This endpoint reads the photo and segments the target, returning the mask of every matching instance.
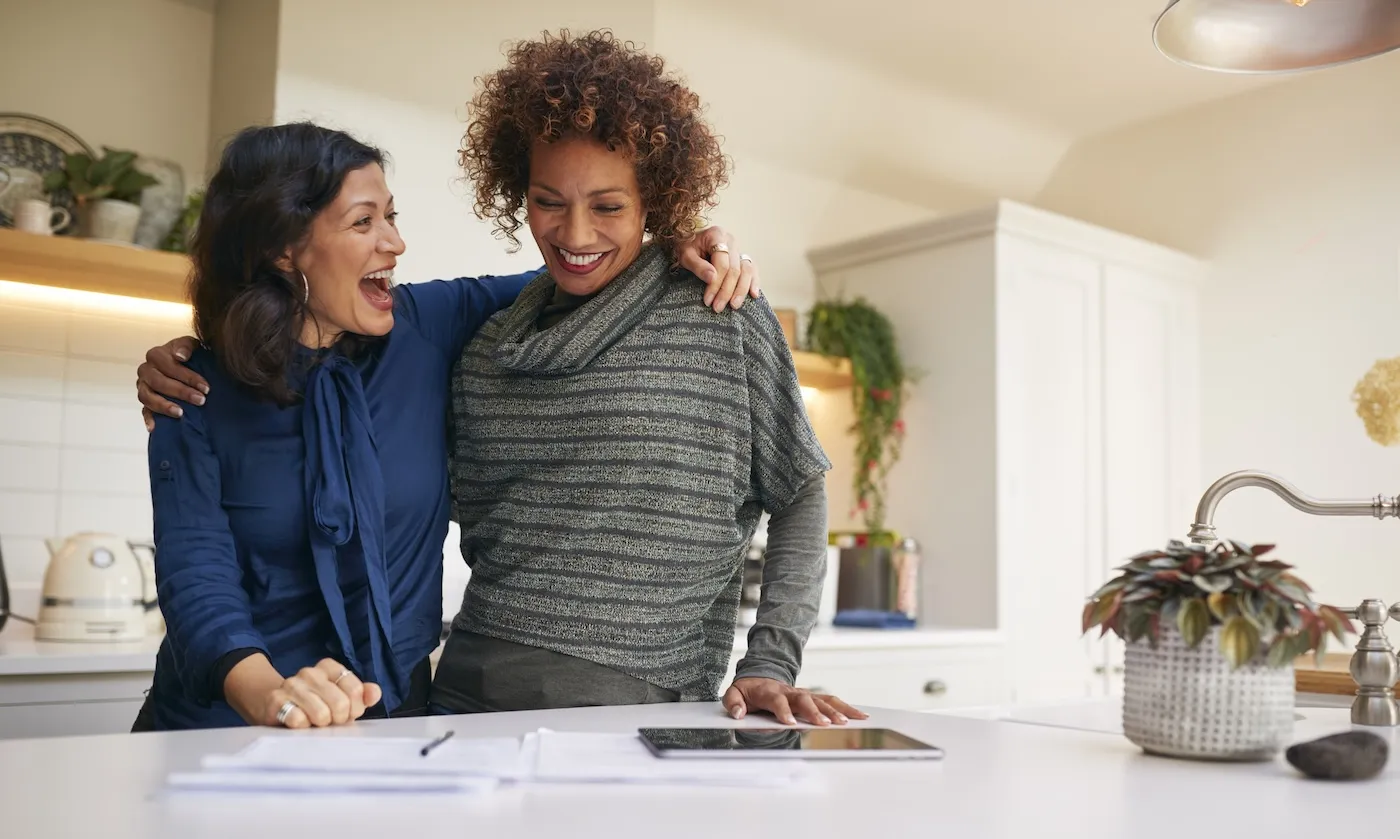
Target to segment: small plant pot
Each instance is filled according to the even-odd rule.
[[[1258,761],[1272,759],[1291,741],[1295,716],[1294,667],[1266,667],[1263,654],[1234,670],[1219,647],[1220,626],[1214,626],[1195,649],[1189,649],[1177,628],[1164,626],[1156,650],[1144,639],[1126,645],[1123,720],[1124,736],[1150,754],[1180,758],[1229,761]]]
[[[129,202],[111,199],[103,199],[84,203],[78,209],[79,232],[84,238],[130,244],[134,242],[136,232],[141,216],[141,206]]]

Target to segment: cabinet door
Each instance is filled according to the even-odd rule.
[[[998,244],[997,364],[999,599],[999,623],[1009,634],[1008,665],[1017,701],[1054,701],[1095,695],[1095,668],[1103,659],[1102,644],[1081,635],[1080,616],[1085,597],[1102,581],[1103,556],[1101,316],[1100,264],[1080,254],[1005,236]]]
[[[1100,574],[1104,579],[1131,555],[1186,537],[1194,512],[1199,487],[1198,338],[1195,289],[1188,284],[1153,276],[1141,270],[1112,264],[1105,267],[1103,295],[1105,534],[1105,566]],[[1121,690],[1122,644],[1111,635],[1107,660],[1104,664],[1105,692]]]

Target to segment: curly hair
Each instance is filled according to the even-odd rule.
[[[634,162],[649,234],[669,250],[699,229],[704,213],[715,205],[717,192],[727,183],[730,160],[721,152],[719,139],[702,118],[699,97],[665,72],[664,61],[614,37],[609,30],[597,30],[573,39],[565,29],[557,37],[545,32],[542,39],[517,43],[509,50],[507,66],[479,80],[480,89],[470,104],[471,119],[459,155],[459,162],[475,185],[475,213],[491,221],[516,251],[528,187],[531,149],[536,141],[551,142],[570,135],[590,137],[628,155]]]

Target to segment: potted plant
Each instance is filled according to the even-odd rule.
[[[853,479],[855,510],[862,518],[871,541],[877,544],[893,544],[894,536],[885,529],[886,506],[885,501],[886,479],[889,470],[899,459],[905,431],[902,409],[909,380],[896,343],[893,328],[886,316],[862,299],[847,302],[836,300],[818,302],[811,311],[807,339],[808,346],[813,352],[850,360],[854,382],[852,397],[855,420],[852,431],[856,439],[856,467]]]
[[[133,152],[117,150],[103,146],[103,157],[96,160],[84,153],[66,155],[64,168],[50,172],[45,178],[44,187],[49,193],[66,188],[75,199],[80,235],[87,238],[133,243],[141,214],[139,203],[142,190],[157,183],[156,179],[136,169],[134,165],[137,155]]]
[[[1083,631],[1101,626],[1100,638],[1110,630],[1126,642],[1123,723],[1125,736],[1150,754],[1222,760],[1258,760],[1272,758],[1291,738],[1294,716],[1294,659],[1310,651],[1321,657],[1329,632],[1342,642],[1355,627],[1336,607],[1314,604],[1308,587],[1284,562],[1260,559],[1274,547],[1223,540],[1209,546],[1171,541],[1165,548],[1136,555],[1088,599],[1082,614]]]

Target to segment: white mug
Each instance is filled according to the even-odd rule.
[[[66,228],[71,222],[71,215],[64,207],[52,207],[47,201],[39,199],[26,199],[17,205],[14,223],[16,228],[20,230],[41,235],[51,235]]]

